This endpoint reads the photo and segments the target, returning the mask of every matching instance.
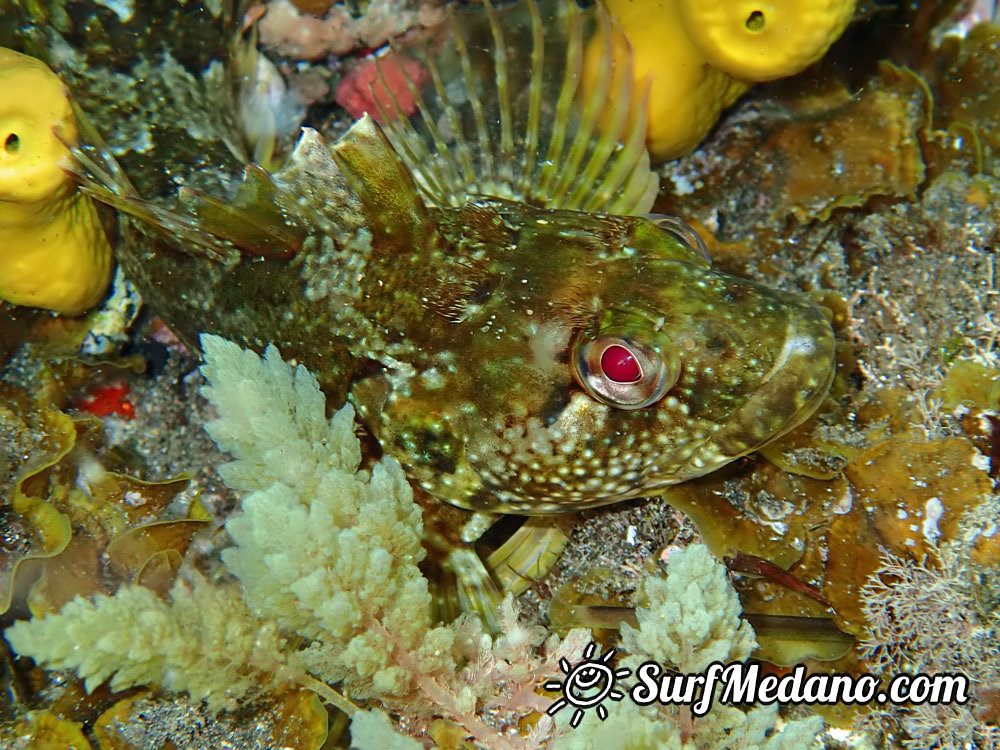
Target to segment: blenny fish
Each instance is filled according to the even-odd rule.
[[[429,496],[474,511],[531,515],[563,513],[653,494],[664,487],[706,474],[772,441],[806,419],[825,396],[834,372],[834,336],[826,313],[806,298],[721,272],[712,266],[696,233],[677,217],[648,215],[658,187],[645,150],[645,92],[631,88],[630,60],[611,55],[612,20],[599,7],[582,10],[574,2],[522,3],[454,12],[434,39],[393,51],[418,61],[428,73],[422,86],[409,82],[419,112],[407,119],[395,105],[363,118],[332,143],[308,127],[283,167],[272,173],[252,164],[234,194],[214,196],[183,190],[174,205],[143,199],[99,148],[78,152],[88,174],[87,190],[123,212],[119,261],[149,304],[192,345],[205,330],[260,350],[270,342],[317,374],[332,402],[350,400],[368,431]],[[581,91],[581,68],[596,42],[598,74],[590,89]]]

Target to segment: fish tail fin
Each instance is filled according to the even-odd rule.
[[[535,0],[526,0],[500,10],[487,0],[477,14],[451,10],[435,41],[418,45],[392,44],[393,56],[418,62],[420,75],[402,68],[407,93],[414,103],[407,108],[388,82],[386,57],[375,62],[380,72],[371,90],[387,135],[414,176],[415,183],[430,204],[459,206],[474,195],[491,195],[546,207],[629,214],[649,211],[658,186],[645,147],[647,97],[632,84],[630,48],[615,23],[600,4],[584,11],[572,0],[545,0],[544,8]],[[597,65],[595,76],[582,76],[584,67]]]

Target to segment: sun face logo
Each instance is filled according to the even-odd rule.
[[[564,680],[550,680],[543,683],[546,690],[560,690],[564,696],[554,702],[545,712],[552,717],[568,705],[575,709],[570,721],[570,726],[575,729],[580,723],[586,710],[595,707],[598,718],[603,721],[607,718],[608,712],[602,704],[606,697],[619,702],[625,695],[614,687],[617,680],[626,678],[631,674],[628,668],[613,669],[609,665],[615,654],[615,649],[610,649],[597,659],[593,658],[597,645],[592,642],[587,647],[583,655],[583,660],[573,666],[564,658],[560,660],[560,668],[566,676]]]

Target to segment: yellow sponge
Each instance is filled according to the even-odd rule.
[[[751,0],[677,0],[683,27],[699,51],[710,64],[739,79],[758,82],[794,75],[821,58],[843,31],[853,15],[855,0],[773,0],[766,2]]]
[[[113,253],[101,226],[95,206],[86,196],[78,193],[63,167],[72,161],[67,145],[77,142],[76,124],[66,90],[59,78],[40,60],[0,47],[0,298],[12,303],[48,309],[65,314],[78,314],[100,301],[111,279]]]
[[[649,115],[646,144],[653,159],[662,160],[679,157],[693,150],[713,126],[721,113],[755,82],[792,75],[819,59],[845,28],[853,13],[855,0],[774,0],[765,3],[746,0],[603,0],[606,7],[618,22],[613,43],[616,66],[620,70],[631,46],[632,68],[635,83],[649,86]],[[584,68],[584,81],[593,81],[600,41],[593,39]]]

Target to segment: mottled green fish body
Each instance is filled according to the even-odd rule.
[[[251,166],[238,193],[226,199],[186,194],[176,210],[164,211],[117,187],[90,185],[98,195],[144,222],[124,222],[121,262],[148,302],[192,343],[205,330],[260,349],[270,342],[314,371],[333,398],[349,398],[372,433],[430,495],[465,508],[500,513],[550,514],[642,496],[711,471],[762,446],[808,418],[825,396],[834,372],[834,337],[826,314],[806,299],[719,272],[706,260],[695,235],[677,219],[637,216],[648,211],[657,188],[642,142],[645,128],[643,92],[608,92],[610,74],[591,91],[576,91],[586,38],[597,33],[610,41],[608,16],[566,4],[544,20],[534,2],[525,2],[513,17],[532,41],[531,56],[518,47],[502,13],[482,9],[490,44],[465,43],[473,34],[453,20],[456,42],[447,52],[413,53],[431,72],[414,122],[394,110],[381,113],[383,126],[366,116],[332,145],[308,129],[284,167],[272,174]]]

